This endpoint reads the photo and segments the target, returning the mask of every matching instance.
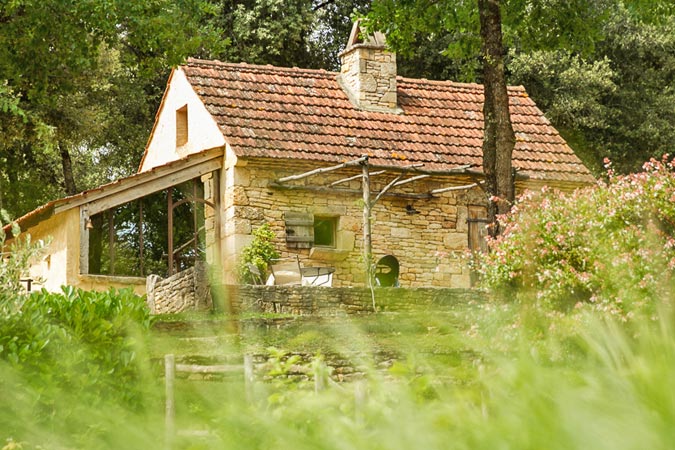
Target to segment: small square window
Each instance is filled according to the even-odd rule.
[[[336,241],[337,217],[314,217],[314,246],[331,247],[336,247]]]

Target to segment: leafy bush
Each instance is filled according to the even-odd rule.
[[[665,298],[670,288],[675,261],[675,175],[672,170],[675,164],[664,157],[662,161],[651,160],[645,164],[643,172],[624,176],[615,176],[607,160],[608,181],[567,194],[545,188],[539,193],[527,192],[520,198],[510,214],[500,219],[504,230],[502,235],[488,244],[491,250],[479,264],[479,271],[486,286],[500,292],[534,292],[538,302],[560,308],[581,307],[589,303],[592,308],[613,313],[626,318],[638,311],[649,311],[655,298]]]
[[[274,243],[275,235],[269,224],[265,223],[252,233],[254,238],[250,244],[243,249],[239,266],[239,278],[242,283],[255,283],[255,275],[251,273],[249,265],[253,265],[257,267],[263,277],[265,276],[269,262],[273,259],[279,258],[279,254],[275,247]]]
[[[11,371],[34,386],[50,386],[59,391],[66,390],[92,405],[113,397],[125,404],[132,405],[137,401],[135,383],[139,376],[136,364],[136,331],[147,330],[150,324],[150,318],[143,298],[136,295],[129,290],[101,292],[89,292],[64,286],[62,293],[50,293],[44,290],[29,296],[19,308],[5,310],[0,317],[0,367]],[[45,393],[41,401],[49,403],[52,394]]]
[[[42,241],[32,242],[29,234],[21,235],[21,230],[16,222],[11,221],[6,211],[0,209],[0,308],[9,306],[7,300],[17,298],[24,292],[20,282],[21,277],[25,275],[31,260],[40,254],[46,244]],[[3,227],[8,225],[14,240],[9,244],[6,243],[8,238]]]

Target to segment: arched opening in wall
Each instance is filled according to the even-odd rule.
[[[399,272],[400,268],[398,260],[392,255],[386,255],[377,262],[375,274],[376,285],[386,287],[399,287]]]

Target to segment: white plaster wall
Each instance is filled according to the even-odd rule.
[[[143,163],[138,172],[143,172],[200,151],[225,145],[224,138],[212,116],[208,112],[188,81],[183,71],[178,68],[173,71],[148,144],[145,153]],[[176,148],[176,110],[186,105],[188,109],[188,140],[186,144]]]
[[[132,287],[135,292],[140,295],[145,294],[145,279],[133,277],[112,277],[97,275],[80,275],[80,233],[79,208],[74,208],[55,215],[24,232],[30,234],[33,242],[41,240],[50,242],[40,257],[32,261],[29,270],[29,277],[35,280],[32,287],[33,291],[43,288],[51,292],[60,292],[62,286],[67,285],[78,287],[88,290],[106,291],[111,287],[121,288]]]
[[[51,292],[60,291],[60,286],[72,283],[73,276],[79,269],[79,212],[78,207],[55,215],[33,227],[25,231],[30,234],[33,242],[38,240],[51,241],[49,245],[40,257],[32,261],[29,273],[31,278],[44,281],[41,283],[34,283],[33,290],[44,288]],[[73,247],[73,242],[77,242],[77,246]]]

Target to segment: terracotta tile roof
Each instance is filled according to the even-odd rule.
[[[312,160],[330,163],[340,162],[368,154],[373,165],[398,166],[422,163],[425,170],[448,170],[467,163],[481,171],[483,123],[482,119],[483,85],[397,77],[398,103],[404,114],[393,114],[362,111],[354,107],[336,81],[336,73],[318,70],[237,64],[191,59],[182,68],[191,84],[217,122],[227,141],[238,156]],[[511,113],[516,139],[513,164],[522,172],[535,179],[591,182],[593,177],[527,94],[523,87],[509,87]]]

